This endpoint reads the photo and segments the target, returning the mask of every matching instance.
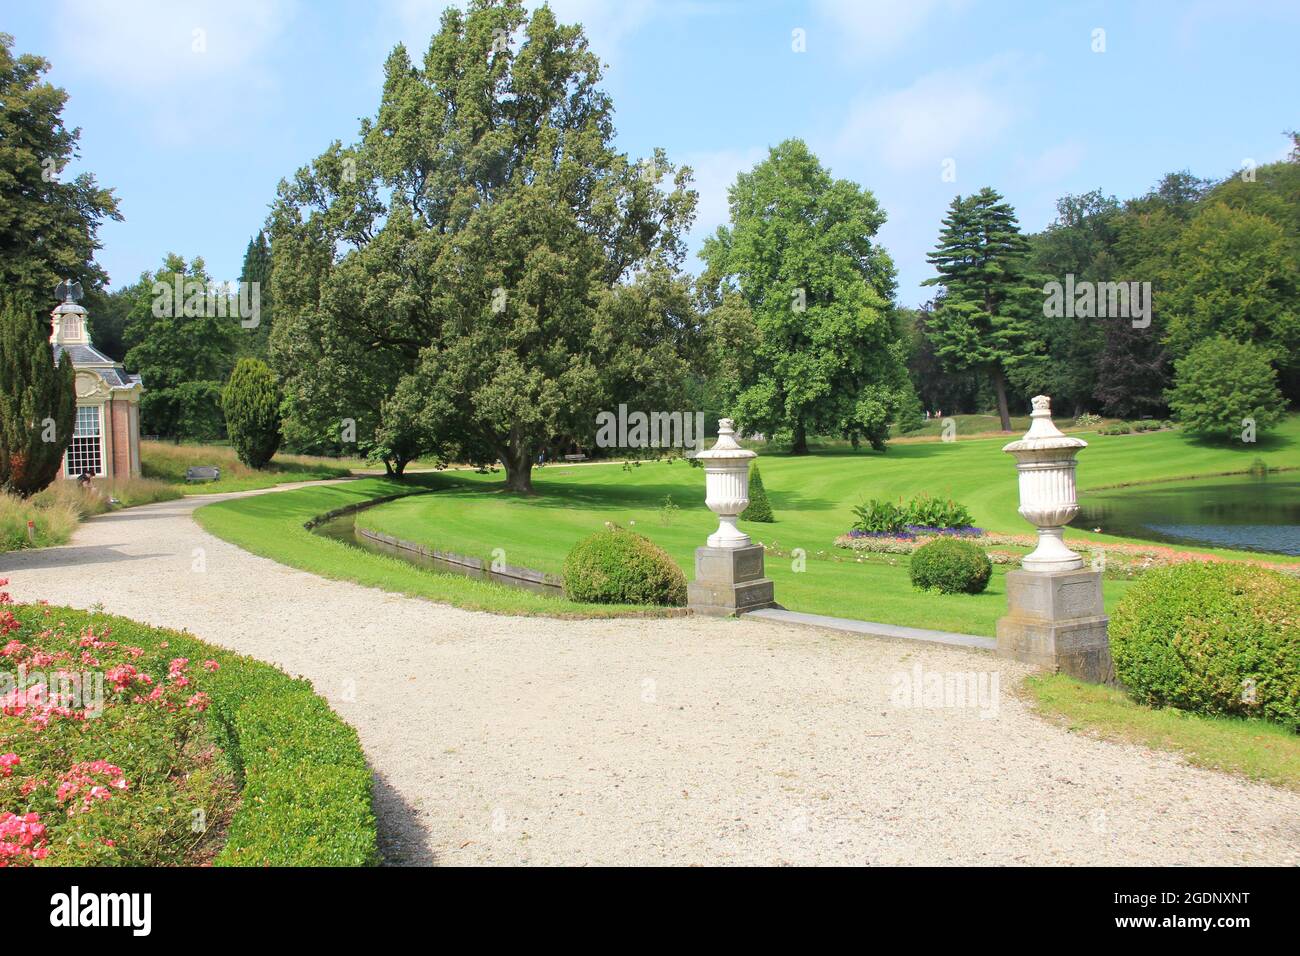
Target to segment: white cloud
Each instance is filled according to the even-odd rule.
[[[834,42],[856,58],[888,55],[903,46],[936,16],[953,16],[967,6],[967,0],[815,0],[813,8],[820,18],[830,24]]]
[[[57,18],[59,24],[51,57],[60,72],[82,75],[139,103],[138,115],[175,143],[214,125],[230,122],[273,85],[273,47],[285,41],[284,32],[296,9],[296,0],[186,0],[108,4],[91,0],[59,0]]]
[[[906,88],[858,100],[851,106],[833,149],[837,155],[850,157],[871,154],[893,170],[933,166],[936,177],[944,159],[953,158],[960,164],[963,154],[995,141],[1013,122],[1020,111],[1021,92],[1011,69],[1014,61],[999,59],[978,67],[937,71],[924,75]]]

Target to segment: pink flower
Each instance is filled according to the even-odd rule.
[[[201,712],[205,711],[210,703],[210,698],[205,692],[198,692],[191,697],[186,703],[186,707]]]
[[[0,754],[0,776],[7,777],[12,775],[13,769],[21,763],[21,760],[16,753],[7,753],[5,754]]]
[[[218,670],[220,666],[215,660],[206,660],[202,665],[208,672],[214,672]]]

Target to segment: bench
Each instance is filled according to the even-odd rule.
[[[567,454],[563,456],[565,461],[575,462],[588,460],[586,454]]]
[[[185,477],[187,482],[203,481],[215,481],[219,480],[221,476],[219,467],[215,466],[197,466],[187,468]]]

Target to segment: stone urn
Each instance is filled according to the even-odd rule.
[[[1073,571],[1084,567],[1083,558],[1063,544],[1063,529],[1078,512],[1075,477],[1077,453],[1088,444],[1084,440],[1064,435],[1052,422],[1049,396],[1036,396],[1032,400],[1031,426],[1023,438],[1005,445],[1003,450],[1015,456],[1019,477],[1019,513],[1038,530],[1037,548],[1023,559],[1022,566],[1026,571],[1047,572]]]
[[[749,504],[748,481],[750,460],[757,456],[754,452],[741,448],[736,440],[733,420],[724,418],[719,421],[719,435],[713,448],[696,454],[696,459],[703,462],[706,476],[706,506],[719,517],[719,528],[707,538],[707,547],[730,549],[748,547],[751,543],[751,538],[737,527],[737,518]]]

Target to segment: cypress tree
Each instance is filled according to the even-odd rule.
[[[774,523],[774,515],[764,487],[758,467],[756,465],[752,468],[749,480],[749,489],[750,503],[739,517],[741,520],[766,523]]]
[[[73,366],[66,351],[56,367],[45,328],[29,304],[6,300],[0,308],[0,490],[26,497],[45,488],[55,478],[72,436],[76,413]]]
[[[281,439],[279,415],[280,397],[273,372],[265,363],[257,359],[245,358],[239,360],[222,394],[222,404],[226,421],[228,437],[240,460],[248,466],[260,469],[270,461],[278,447]]]
[[[943,290],[926,331],[940,360],[953,372],[973,368],[986,372],[994,385],[1002,431],[1011,430],[1006,391],[1007,372],[1024,356],[1030,337],[1030,317],[1037,290],[1027,279],[1028,242],[1020,231],[1014,210],[995,190],[986,187],[966,198],[955,197],[944,220],[938,247],[927,259],[940,274],[922,284],[942,286]]]

